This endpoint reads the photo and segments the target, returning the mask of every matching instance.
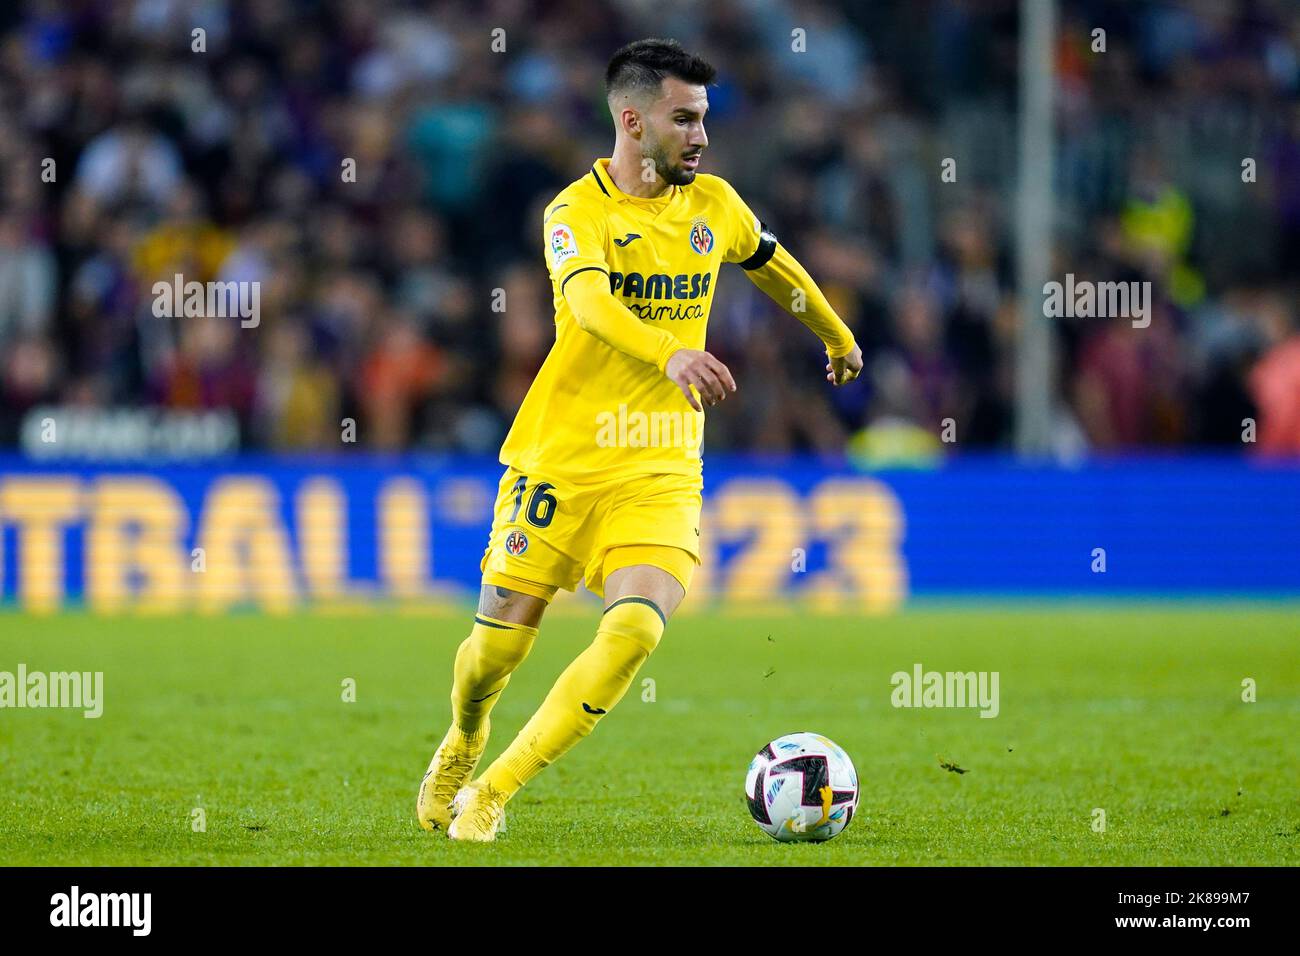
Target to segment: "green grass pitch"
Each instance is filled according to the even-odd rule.
[[[413,813],[417,784],[446,725],[452,653],[468,630],[468,616],[366,615],[163,619],[0,616],[0,670],[103,670],[105,711],[96,721],[69,710],[0,710],[0,858],[8,865],[438,865],[449,864],[1219,865],[1300,864],[1300,614],[1294,605],[932,606],[881,618],[691,615],[675,620],[628,696],[594,733],[510,803],[507,833],[494,845],[463,846],[418,829]],[[750,822],[742,797],[744,771],[753,753],[768,740],[799,729],[823,732],[845,747],[856,763],[863,791],[858,817],[842,836],[824,845],[777,845]],[[595,632],[595,610],[545,621],[537,645],[497,705],[488,759],[503,749],[563,668]],[[1000,672],[1000,715],[983,720],[975,710],[895,709],[889,677],[920,662],[927,670]],[[1242,679],[1257,681],[1257,702],[1242,702]],[[342,701],[344,679],[356,681],[356,702]],[[642,677],[654,679],[654,701],[643,701]],[[1093,830],[1095,808],[1105,810],[1106,832]],[[192,827],[197,807],[206,815],[206,831]]]

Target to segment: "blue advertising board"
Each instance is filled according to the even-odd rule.
[[[702,563],[689,604],[807,601],[820,609],[871,612],[890,611],[912,597],[1300,596],[1300,463],[1265,463],[1236,458],[1099,461],[1073,468],[1029,465],[1002,458],[965,458],[931,469],[862,473],[843,463],[801,458],[709,455],[705,463],[705,510],[701,526]],[[81,606],[99,612],[221,611],[247,606],[276,612],[321,602],[424,601],[475,594],[501,466],[488,458],[353,455],[333,457],[240,456],[197,464],[72,465],[0,456],[0,599],[7,607],[41,611]]]

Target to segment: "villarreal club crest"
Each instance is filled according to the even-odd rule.
[[[507,536],[504,543],[505,549],[511,556],[518,556],[523,554],[527,550],[529,542],[525,532],[514,528]]]
[[[710,254],[714,244],[714,235],[702,217],[693,221],[690,236],[690,245],[695,252],[702,255]]]

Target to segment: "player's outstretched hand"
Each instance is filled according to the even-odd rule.
[[[861,349],[856,344],[852,352],[842,357],[836,358],[830,358],[826,366],[827,374],[827,381],[837,386],[845,384],[852,381],[858,377],[863,367],[863,361]]]
[[[674,353],[665,365],[665,375],[679,387],[695,411],[704,411],[688,387],[694,385],[704,402],[711,406],[723,401],[728,394],[736,391],[737,386],[730,372],[724,364],[706,351],[683,348]]]

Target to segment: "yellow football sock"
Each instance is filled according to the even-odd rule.
[[[591,733],[599,719],[611,710],[625,694],[638,670],[660,641],[666,622],[659,608],[647,598],[630,595],[615,602],[603,614],[594,642],[575,659],[561,675],[543,703],[507,749],[492,764],[482,776],[491,786],[512,796],[547,765],[560,757],[581,739]]]
[[[499,620],[478,614],[470,636],[460,645],[455,659],[453,688],[451,693],[453,724],[462,734],[471,739],[481,731],[482,722],[499,698],[513,671],[525,658],[531,649],[539,628]]]

